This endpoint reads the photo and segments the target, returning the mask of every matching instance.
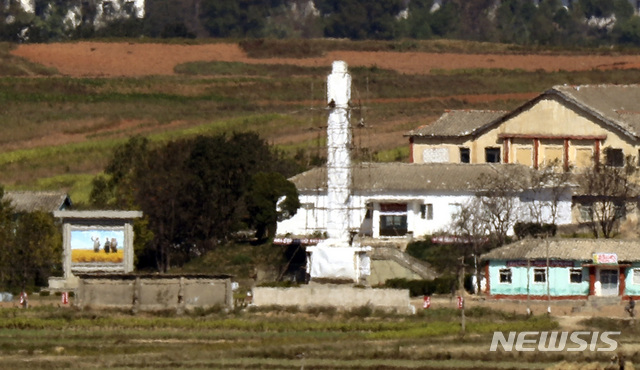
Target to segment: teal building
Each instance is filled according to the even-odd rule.
[[[632,240],[590,239],[526,239],[492,250],[482,257],[485,269],[486,285],[485,290],[491,298],[528,299],[586,299],[590,296],[619,296],[623,298],[640,296],[640,241]]]

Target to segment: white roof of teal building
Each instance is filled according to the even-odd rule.
[[[640,261],[640,240],[598,239],[525,239],[494,249],[482,256],[481,260],[510,260],[523,259],[538,260],[547,258],[557,260],[576,260],[583,261],[592,260],[594,254],[616,254],[618,261],[625,261],[629,262]]]

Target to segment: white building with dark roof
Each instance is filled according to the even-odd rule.
[[[544,205],[551,201],[551,191],[531,191],[532,185],[528,183],[528,174],[533,170],[525,166],[493,164],[465,165],[457,164],[364,163],[354,165],[352,172],[352,188],[349,200],[349,229],[354,233],[378,239],[385,238],[420,237],[448,231],[455,214],[476,196],[478,180],[481,176],[503,176],[522,179],[513,193],[520,221],[531,220],[531,205]],[[327,177],[325,168],[316,168],[290,178],[298,189],[301,207],[293,218],[279,222],[277,232],[279,236],[321,236],[326,232],[327,218]],[[556,224],[563,225],[571,223],[571,186],[567,184],[559,194]],[[552,215],[547,212],[544,216],[549,223]]]

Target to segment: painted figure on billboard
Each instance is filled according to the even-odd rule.
[[[120,229],[90,229],[86,230],[72,230],[71,235],[71,263],[89,263],[93,262],[102,263],[122,263],[124,256],[124,250],[117,248],[118,244],[124,245],[124,230]],[[101,251],[101,240],[105,241]]]

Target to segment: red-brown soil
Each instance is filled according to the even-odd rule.
[[[595,55],[575,55],[571,56],[541,55],[456,54],[449,53],[332,51],[321,57],[300,59],[286,58],[252,59],[247,57],[237,44],[223,43],[196,45],[183,45],[146,43],[123,43],[80,42],[59,44],[22,44],[11,53],[37,63],[56,68],[61,74],[74,77],[105,77],[159,75],[169,75],[174,74],[173,68],[178,64],[194,61],[230,61],[261,64],[293,64],[307,66],[329,66],[333,60],[343,60],[352,66],[375,66],[409,74],[428,74],[434,69],[494,68],[555,71],[560,70],[574,71],[579,70],[640,68],[640,55],[623,55],[617,56]]]

